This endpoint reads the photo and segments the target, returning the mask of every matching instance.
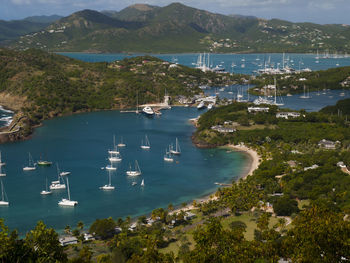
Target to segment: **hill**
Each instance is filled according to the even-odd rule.
[[[172,66],[168,63],[156,58],[147,56],[131,58],[111,63],[88,63],[34,49],[21,52],[5,49],[0,49],[0,105],[17,110],[11,130],[21,127],[23,134],[30,134],[32,127],[39,124],[43,120],[57,116],[78,112],[107,109],[118,109],[135,107],[137,98],[140,104],[161,101],[166,91],[169,96],[181,95],[192,96],[202,91],[197,86],[210,83],[208,82],[219,84],[227,81],[227,77],[213,73],[204,73],[199,70],[179,65]],[[16,126],[16,120],[21,119],[21,123]]]
[[[267,20],[246,16],[227,16],[193,8],[179,3],[174,3],[164,7],[160,7],[138,4],[127,7],[119,12],[111,11],[100,12],[89,10],[80,11],[58,21],[47,27],[45,31],[25,37],[11,46],[15,48],[22,49],[34,47],[52,51],[113,52],[196,52],[200,51],[225,52],[306,52],[320,50],[332,50],[340,52],[349,52],[350,27],[345,25],[321,25],[309,23],[293,23],[277,19]]]

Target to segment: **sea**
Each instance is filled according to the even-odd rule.
[[[67,224],[73,227],[81,220],[88,226],[99,218],[113,217],[114,218],[130,216],[134,218],[149,213],[156,208],[167,207],[169,203],[177,205],[202,197],[214,192],[218,187],[215,183],[228,183],[236,180],[246,171],[249,161],[246,155],[226,149],[199,149],[192,144],[191,137],[195,129],[188,119],[197,117],[204,111],[199,111],[195,108],[174,107],[170,110],[165,110],[160,117],[149,118],[140,114],[105,111],[77,114],[44,121],[42,126],[36,129],[30,140],[1,144],[2,161],[7,163],[1,170],[8,176],[0,178],[4,186],[4,194],[11,204],[7,207],[0,207],[0,216],[11,229],[17,229],[22,236],[28,231],[33,228],[38,220],[41,220],[61,233]],[[314,112],[325,106],[334,104],[340,99],[350,97],[350,93],[346,91],[325,90],[310,93],[310,99],[301,99],[299,94],[283,98],[286,107],[293,109],[303,109]],[[58,171],[70,171],[69,180],[71,199],[79,202],[76,207],[60,207],[57,202],[67,197],[67,190],[55,190],[52,195],[43,196],[39,193],[46,188],[46,182],[57,180]],[[108,183],[109,172],[104,168],[109,164],[107,151],[113,147],[113,135],[118,143],[122,137],[127,147],[120,148],[122,161],[116,165],[117,170],[110,173],[112,183],[115,187],[115,191],[104,191],[98,188]],[[246,66],[248,61],[257,61],[267,57],[278,58],[281,54],[224,55],[218,54],[211,56],[226,65],[233,57],[239,62],[244,55]],[[65,55],[86,61],[111,61],[124,58],[126,54],[97,54],[65,53]],[[214,87],[207,89],[207,94],[218,92],[222,98],[230,98],[240,91],[245,97],[247,86],[236,86],[225,87],[223,92]],[[161,58],[192,66],[198,54],[156,55]],[[182,151],[181,156],[175,156],[174,163],[166,163],[163,159],[166,150],[170,144],[174,144],[177,137]],[[23,172],[23,167],[29,164],[29,152],[35,161],[42,159],[54,162],[50,167],[39,167],[34,171]],[[298,61],[302,58],[304,65],[314,70],[308,62],[308,58],[313,61],[312,55],[289,54],[290,60]],[[125,172],[135,164],[137,159],[143,175],[136,177],[128,177]],[[143,150],[139,147],[147,134],[151,144],[151,150]],[[0,125],[5,125],[4,118],[13,116],[11,112],[0,109]],[[323,64],[332,60],[324,60],[316,66],[332,67]],[[343,58],[342,62],[347,62],[350,66],[350,60]],[[140,184],[143,179],[145,184],[143,188]]]

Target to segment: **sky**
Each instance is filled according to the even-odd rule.
[[[266,19],[277,18],[294,22],[312,22],[322,24],[350,24],[350,0],[217,0],[213,1],[205,0],[185,0],[183,1],[177,1],[186,5],[216,13],[228,15],[228,14],[251,15]],[[21,19],[29,16],[38,15],[50,15],[55,14],[65,16],[69,15],[74,12],[84,9],[91,9],[99,11],[106,10],[113,10],[118,11],[130,5],[137,3],[143,3],[160,6],[165,6],[176,1],[166,0],[138,0],[134,1],[124,0],[0,0],[0,20],[6,20]]]

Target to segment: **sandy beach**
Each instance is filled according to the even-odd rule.
[[[250,158],[249,163],[247,167],[240,177],[240,178],[245,179],[250,175],[252,175],[255,170],[259,167],[260,161],[260,157],[258,153],[254,150],[242,144],[238,145],[227,145],[223,147],[228,148],[229,148],[236,152],[241,152],[245,154]],[[208,201],[217,199],[217,198],[214,191],[214,193],[210,194],[210,195],[194,200],[198,203],[203,203],[208,202]],[[190,203],[185,207],[179,208],[178,208],[168,213],[170,214],[177,213],[181,211],[189,211],[197,208],[192,205],[194,204]]]

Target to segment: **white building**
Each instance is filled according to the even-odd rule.
[[[295,118],[300,117],[300,113],[296,112],[279,112],[276,114],[276,118],[283,118],[288,119],[289,117],[291,118]]]
[[[65,246],[73,244],[77,244],[78,243],[78,239],[76,237],[72,236],[66,236],[59,238],[59,241],[61,245],[61,246]]]
[[[268,112],[269,110],[269,108],[267,107],[248,107],[248,111],[249,113],[262,112]]]

